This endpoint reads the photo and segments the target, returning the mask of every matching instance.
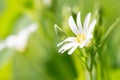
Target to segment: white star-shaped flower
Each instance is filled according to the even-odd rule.
[[[68,53],[69,55],[72,54],[77,47],[82,48],[88,45],[89,42],[90,44],[90,41],[93,37],[92,33],[95,27],[96,21],[96,19],[95,19],[91,21],[90,22],[91,13],[88,13],[84,21],[83,26],[81,23],[80,12],[78,12],[76,20],[77,20],[77,26],[75,23],[72,16],[71,15],[68,21],[70,27],[72,31],[76,36],[77,37],[69,37],[67,38],[63,41],[58,44],[57,45],[57,46],[61,46],[62,44],[62,46],[59,50],[58,52],[63,53],[68,50],[69,50]]]

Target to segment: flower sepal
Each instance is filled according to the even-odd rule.
[[[66,38],[68,36],[66,34],[58,25],[54,24],[54,28],[56,33],[60,38],[62,40]]]

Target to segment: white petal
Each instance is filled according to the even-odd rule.
[[[72,48],[71,49],[68,53],[70,56],[78,46],[77,44],[76,46],[75,46]]]
[[[71,29],[73,33],[77,35],[78,34],[78,30],[76,25],[72,16],[71,15],[68,22]]]
[[[93,37],[93,35],[92,34],[88,34],[87,37],[87,39],[92,39]]]
[[[12,36],[8,36],[8,37],[5,41],[6,47],[10,48],[14,48],[18,40],[17,41],[17,36],[15,35],[10,35]]]
[[[86,47],[88,47],[91,41],[89,40],[87,40],[85,44]]]
[[[18,34],[18,36],[21,35],[29,35],[34,32],[38,29],[38,27],[36,23],[34,23],[32,24],[26,28],[22,29]]]
[[[30,33],[34,32],[38,29],[38,25],[35,23],[31,24],[27,29],[26,27],[26,31],[28,31]]]
[[[91,14],[92,13],[88,13],[84,21],[84,25],[83,25],[85,32],[87,30],[89,25]]]
[[[88,43],[89,44],[91,40],[89,39],[88,39],[78,47],[82,48],[86,46],[87,47],[88,47]]]
[[[64,45],[60,48],[58,52],[66,51],[67,50],[76,45],[76,43],[74,42],[70,42],[72,43],[68,43]]]
[[[80,12],[78,12],[77,17],[77,24],[80,31],[82,30],[81,18],[80,17]]]
[[[23,51],[25,48],[27,44],[27,42],[29,38],[30,35],[22,34],[23,33],[19,34],[17,40],[18,38],[16,45],[16,49],[20,51]]]
[[[83,48],[84,47],[86,42],[84,42],[78,45],[80,46],[78,47]]]
[[[89,33],[90,33],[94,30],[96,22],[96,20],[93,20],[90,25],[89,28]]]
[[[78,44],[76,42],[73,46],[64,48],[65,49],[60,52],[63,53],[68,50],[74,47],[74,46],[78,46]]]
[[[69,37],[67,38],[63,41],[57,44],[57,47],[61,45],[65,42],[70,41],[75,41],[75,37]]]

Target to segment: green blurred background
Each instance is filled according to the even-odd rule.
[[[20,52],[12,49],[5,49],[1,51],[0,52],[0,80],[85,80],[85,74],[84,76],[85,71],[80,62],[78,58],[72,55],[70,56],[66,54],[68,53],[63,54],[59,54],[58,52],[58,48],[56,46],[57,43],[61,41],[59,37],[56,34],[54,28],[54,24],[58,24],[66,33],[71,34],[71,32],[68,25],[68,20],[69,16],[73,13],[75,14],[80,11],[82,16],[82,21],[88,12],[92,12],[93,15],[96,10],[100,11],[101,20],[99,24],[100,25],[102,26],[104,33],[108,29],[111,24],[118,18],[120,17],[120,0],[0,0],[0,41],[6,39],[9,35],[13,34],[17,34],[20,30],[35,22],[39,25],[39,29],[34,33],[30,36],[27,46],[24,52]],[[110,35],[108,40],[105,45],[104,49],[101,49],[102,59],[104,69],[106,69],[105,74],[107,74],[108,78],[108,80],[119,80],[120,78],[120,28],[120,24],[118,24],[115,29],[114,29]],[[97,80],[101,80],[101,79],[98,75]]]

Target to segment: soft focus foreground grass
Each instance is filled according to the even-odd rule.
[[[82,22],[85,16],[88,12],[92,12],[93,15],[96,9],[101,9],[102,13],[101,12],[102,17],[101,24],[103,27],[104,31],[108,31],[107,30],[112,23],[119,17],[120,11],[119,9],[120,5],[119,6],[120,1],[116,0],[110,0],[112,1],[106,0],[51,0],[53,1],[51,5],[51,6],[44,5],[42,0],[22,0],[18,1],[14,0],[0,0],[0,39],[3,40],[9,35],[11,34],[15,34],[22,29],[26,27],[30,24],[34,22],[38,23],[39,27],[38,31],[31,35],[26,49],[23,53],[13,50],[9,49],[5,49],[5,50],[0,52],[0,80],[72,80],[81,79],[81,80],[85,79],[83,74],[84,70],[81,64],[76,57],[72,56],[68,56],[65,52],[65,54],[58,54],[57,51],[56,45],[60,40],[58,36],[56,36],[53,25],[56,24],[60,25],[65,31],[70,32],[67,34],[71,34],[71,32],[69,29],[68,22],[68,18],[71,13],[68,9],[68,8],[72,8],[73,13],[78,13],[76,12],[81,11],[82,18]],[[105,47],[105,51],[101,50],[101,54],[103,55],[102,59],[104,62],[104,66],[107,70],[107,74],[109,75],[109,80],[119,80],[120,72],[119,67],[120,69],[120,50],[119,52],[120,46],[120,41],[119,43],[120,38],[119,33],[120,35],[119,29],[120,31],[120,23],[113,31],[110,36],[108,42],[106,42],[107,47]]]
[[[0,69],[0,79],[3,80],[13,80],[13,76],[12,78],[13,74],[12,76],[11,63],[9,61],[7,64]]]

